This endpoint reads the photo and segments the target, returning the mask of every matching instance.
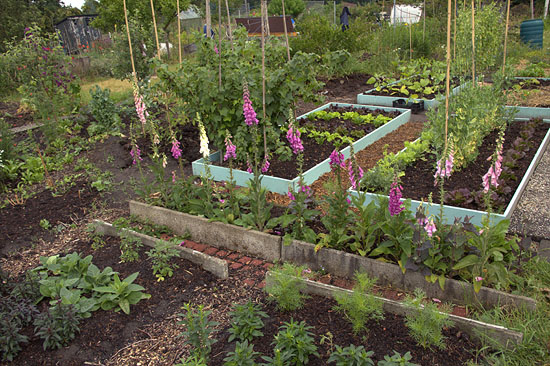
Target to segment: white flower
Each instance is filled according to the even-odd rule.
[[[208,144],[209,146],[209,141],[203,124],[197,112],[197,116],[200,134],[200,152],[205,160],[208,160],[210,154]]]

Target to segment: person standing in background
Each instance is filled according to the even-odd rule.
[[[340,16],[340,22],[342,26],[342,31],[349,29],[349,16],[351,16],[351,14],[347,6],[345,6],[342,11],[341,15]]]

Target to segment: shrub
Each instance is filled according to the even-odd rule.
[[[88,134],[91,136],[108,132],[118,129],[120,123],[120,119],[117,106],[110,97],[110,90],[106,88],[102,90],[97,84],[94,90],[90,90],[91,100],[89,104],[90,111],[96,122],[88,127]]]
[[[235,348],[235,352],[229,352],[227,357],[224,360],[224,366],[255,366],[256,364],[253,360],[261,354],[253,350],[253,345],[249,344],[247,340],[242,341],[244,342],[237,342]]]
[[[306,8],[305,2],[302,0],[285,0],[285,16],[291,16],[295,18],[299,16]],[[268,10],[270,16],[275,15],[282,15],[282,0],[273,0],[269,3]]]
[[[292,52],[297,52],[314,53],[321,55],[330,51],[345,50],[351,53],[365,49],[367,44],[367,38],[369,31],[369,24],[359,19],[351,19],[349,29],[343,32],[339,26],[333,24],[327,17],[317,14],[312,14],[302,17],[295,27],[299,35],[289,40]]]

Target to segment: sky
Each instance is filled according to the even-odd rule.
[[[65,5],[69,5],[73,7],[75,7],[81,9],[82,6],[84,2],[84,0],[62,0],[62,1]]]

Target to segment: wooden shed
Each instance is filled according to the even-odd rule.
[[[81,15],[77,16],[72,16],[64,18],[63,20],[54,25],[60,37],[60,40],[64,49],[67,54],[73,54],[78,53],[83,48],[92,47],[93,42],[101,38],[101,34],[99,30],[90,26],[90,24],[97,15]]]

